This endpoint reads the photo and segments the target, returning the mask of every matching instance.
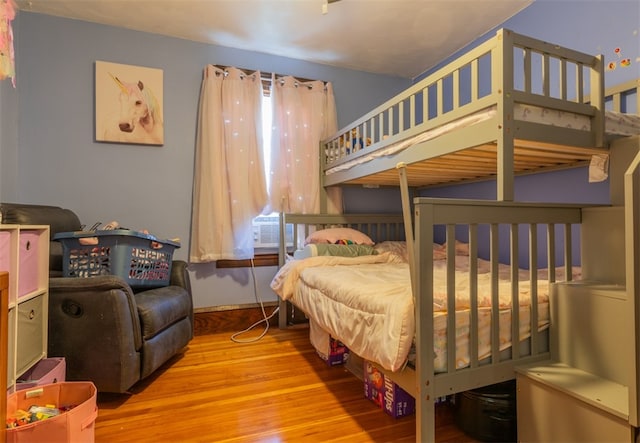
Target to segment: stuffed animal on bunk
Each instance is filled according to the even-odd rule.
[[[346,147],[346,153],[349,154],[353,151],[355,151],[365,148],[365,140],[360,136],[357,128],[353,128],[351,131],[351,137],[346,133],[340,137],[340,147]],[[367,137],[366,140],[366,146],[372,145],[371,138]]]

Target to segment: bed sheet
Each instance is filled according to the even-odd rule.
[[[415,333],[414,303],[409,283],[409,266],[389,252],[377,255],[357,258],[319,257],[289,263],[278,272],[271,286],[283,299],[289,300],[305,312],[312,321],[322,330],[343,342],[351,351],[392,371],[401,370],[409,359]],[[456,367],[461,368],[469,365],[469,289],[468,256],[456,256]],[[435,362],[437,372],[446,371],[446,328],[447,310],[445,278],[446,260],[434,260]],[[491,351],[491,307],[489,262],[478,258],[479,359],[489,356]],[[500,299],[500,350],[511,347],[511,285],[508,279],[510,267],[502,265],[500,269],[499,295]],[[530,290],[527,271],[522,271],[519,292],[520,341],[530,337]],[[538,330],[545,330],[549,324],[548,282],[542,271],[538,283]],[[311,340],[315,343],[325,343],[326,339],[318,335]]]
[[[496,105],[419,134],[415,136],[392,144],[384,148],[373,151],[366,155],[330,168],[324,173],[328,175],[351,168],[357,165],[365,163],[380,157],[392,155],[418,143],[424,142],[469,126],[483,122],[495,116],[496,112]],[[585,130],[589,130],[591,125],[589,117],[569,112],[559,111],[527,104],[515,104],[514,115],[516,120],[526,121],[541,124]],[[610,135],[629,136],[640,134],[640,115],[622,113],[611,111],[605,111],[605,132]]]

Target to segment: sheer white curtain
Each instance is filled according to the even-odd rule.
[[[190,258],[191,262],[207,262],[223,259],[241,259],[252,258],[254,254],[253,243],[252,219],[259,215],[267,203],[267,197],[262,148],[262,125],[261,112],[262,88],[260,71],[249,75],[236,68],[221,69],[209,64],[205,69],[200,98],[200,107],[197,134]]]
[[[320,81],[300,82],[291,75],[272,81],[272,110],[273,124],[270,171],[269,207],[266,212],[318,213],[320,209],[319,148],[320,141],[337,131],[337,120],[334,95],[331,84]],[[341,194],[338,187],[329,192],[328,212],[341,212]]]

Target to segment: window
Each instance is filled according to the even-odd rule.
[[[254,247],[256,254],[261,254],[277,252],[279,245],[279,215],[276,211],[270,214],[260,215],[253,220]],[[262,124],[263,146],[263,152],[265,168],[265,176],[267,183],[267,189],[269,189],[270,181],[271,146],[272,120],[272,116],[271,97],[264,94],[262,102]],[[293,242],[292,228],[290,225],[286,235],[289,242]]]
[[[254,247],[257,253],[277,250],[278,246],[279,230],[279,216],[277,212],[265,215],[260,215],[253,220],[253,227]],[[265,176],[267,183],[267,189],[269,189],[270,179],[270,167],[271,155],[270,151],[271,147],[271,129],[272,125],[271,100],[271,96],[263,95],[262,104],[262,125],[263,147],[263,153],[265,169]]]
[[[270,266],[279,264],[277,255],[279,244],[279,213],[275,212],[269,214],[261,214],[252,221],[255,255],[262,258],[255,261],[254,266]],[[268,190],[270,183],[271,144],[272,124],[272,116],[271,97],[265,93],[262,100],[262,122],[263,152],[265,171],[265,175]],[[227,267],[248,266],[245,260],[219,260],[217,266],[220,267]],[[293,239],[292,228],[290,225],[287,235],[288,240],[292,243]]]

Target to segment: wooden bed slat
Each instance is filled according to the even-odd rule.
[[[491,321],[491,325],[499,325],[499,302],[498,269],[499,264],[498,259],[499,254],[498,243],[499,234],[498,233],[498,225],[494,223],[490,225],[490,249],[491,283],[491,304],[492,302]],[[500,360],[499,356],[500,352],[499,347],[500,342],[499,335],[499,328],[494,327],[491,331],[491,358],[493,362],[497,362]]]
[[[577,96],[579,102],[583,103],[585,102],[584,97],[584,90],[579,86],[583,85],[584,81],[584,77],[583,72],[582,65],[578,65],[578,67],[576,73],[576,80],[575,84],[576,92],[576,98]]]
[[[527,48],[523,49],[524,73],[523,75],[524,79],[524,91],[530,94],[532,91],[531,77],[532,68],[532,64],[531,60],[532,56],[532,51]]]
[[[478,229],[477,224],[469,224],[469,248],[470,266],[469,270],[470,282],[469,289],[470,309],[470,335],[469,339],[470,367],[476,369],[479,365],[479,357],[478,353],[479,341],[478,333],[479,329],[478,308]]]
[[[567,95],[567,62],[565,59],[561,59],[559,65],[559,75],[560,79],[559,90],[561,100],[566,101],[568,96]]]
[[[485,145],[408,165],[408,173],[410,186],[420,186],[459,182],[495,177],[497,171],[496,166],[497,157],[495,144]],[[558,147],[548,143],[528,143],[517,139],[514,154],[514,173],[520,173],[530,171],[537,171],[544,168],[573,167],[583,166],[589,162],[593,154],[599,154],[609,152],[605,149],[597,148],[589,148],[565,147],[560,152]],[[363,177],[346,183],[352,184],[370,184],[398,186],[397,175],[394,171],[386,171],[373,176]],[[456,175],[456,171],[464,171],[468,172]],[[487,168],[482,168],[481,164],[486,164]]]
[[[471,68],[471,101],[473,102],[479,100],[479,90],[478,85],[479,87],[478,68],[478,59],[473,59],[470,64]]]
[[[520,343],[520,327],[519,309],[514,308],[520,306],[519,297],[519,254],[518,224],[510,224],[510,255],[511,287],[511,305],[513,307],[511,314],[511,337],[512,343]],[[520,357],[519,353],[520,349],[519,346],[512,346],[512,359],[516,361]],[[531,323],[532,330],[538,326],[533,323]]]
[[[447,267],[447,279],[446,283],[447,291],[447,323],[446,327],[447,347],[447,372],[455,372],[457,368],[456,364],[457,360],[456,351],[456,294],[455,289],[456,287],[455,272],[456,265],[455,260],[455,250],[456,246],[455,225],[446,225],[446,245]]]
[[[547,225],[547,233],[548,231],[547,240],[547,254],[548,252],[547,260],[549,271],[549,282],[556,282],[555,268],[556,270],[556,263],[554,251],[555,239],[555,231],[552,225]]]
[[[529,261],[530,269],[529,278],[531,282],[531,300],[530,304],[531,308],[530,321],[531,325],[539,325],[538,306],[538,273],[538,241],[537,230],[538,226],[535,222],[529,225]],[[532,352],[536,352],[540,349],[539,344],[539,332],[537,327],[531,327],[531,348]]]

